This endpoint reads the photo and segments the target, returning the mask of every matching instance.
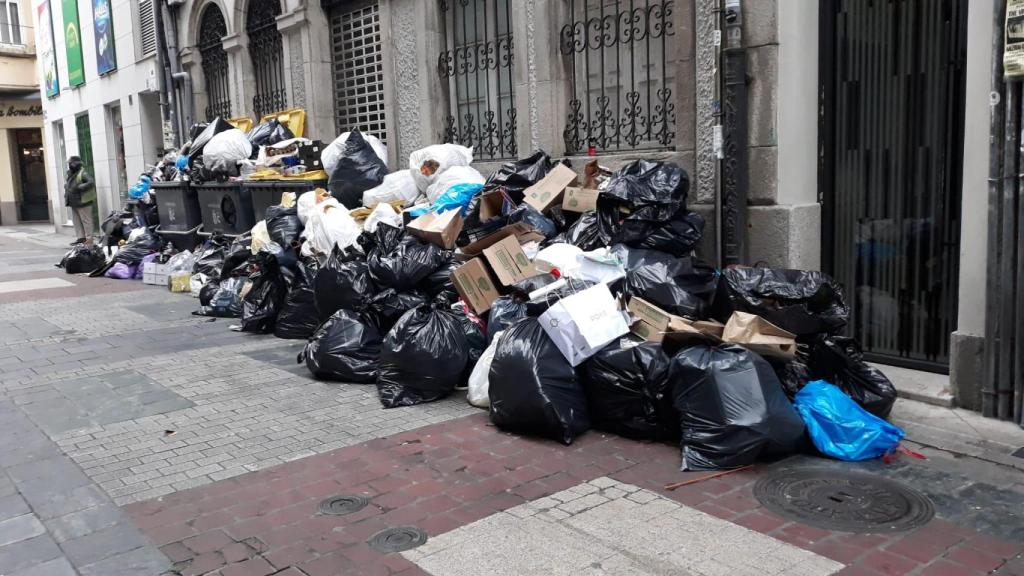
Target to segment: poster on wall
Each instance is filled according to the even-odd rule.
[[[1007,79],[1024,77],[1024,0],[1008,0],[1006,8],[1005,43],[1003,60],[1004,74]]]
[[[37,8],[40,30],[37,48],[42,69],[42,76],[45,93],[47,97],[55,97],[59,92],[56,56],[54,49],[54,38],[50,4],[48,0],[44,0]]]
[[[92,0],[94,32],[97,58],[97,70],[99,75],[104,75],[116,69],[116,57],[111,13],[110,0]]]
[[[68,77],[68,85],[73,86],[78,86],[85,83],[84,73],[77,0],[62,0],[64,27],[64,34],[67,57]]]

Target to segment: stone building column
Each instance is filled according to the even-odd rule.
[[[306,110],[305,136],[330,142],[335,136],[333,100],[333,82],[331,74],[331,53],[329,20],[317,3],[311,3],[307,1],[286,7],[287,11],[277,18],[277,27],[282,36],[282,53],[289,107],[298,107]]]

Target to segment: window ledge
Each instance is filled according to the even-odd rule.
[[[21,45],[15,44],[6,44],[0,43],[0,56],[8,56],[26,58],[30,58],[35,57],[36,53],[34,46]]]

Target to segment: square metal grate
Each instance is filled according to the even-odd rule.
[[[386,131],[381,39],[378,2],[374,1],[354,8],[350,5],[337,8],[331,14],[331,32],[336,126],[339,134],[357,128],[365,134],[371,134],[386,143]]]

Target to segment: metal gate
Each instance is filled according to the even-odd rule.
[[[366,134],[374,135],[383,142],[387,143],[384,89],[384,79],[379,7],[376,0],[344,3],[331,10],[330,17],[332,52],[332,73],[334,85],[335,122],[338,133],[349,131],[355,128]]]
[[[939,372],[948,371],[950,333],[956,329],[961,176],[962,166],[966,0],[829,0],[821,2],[820,59],[819,193],[823,209],[823,265],[844,287],[854,312],[848,330],[860,340],[873,360]]]

